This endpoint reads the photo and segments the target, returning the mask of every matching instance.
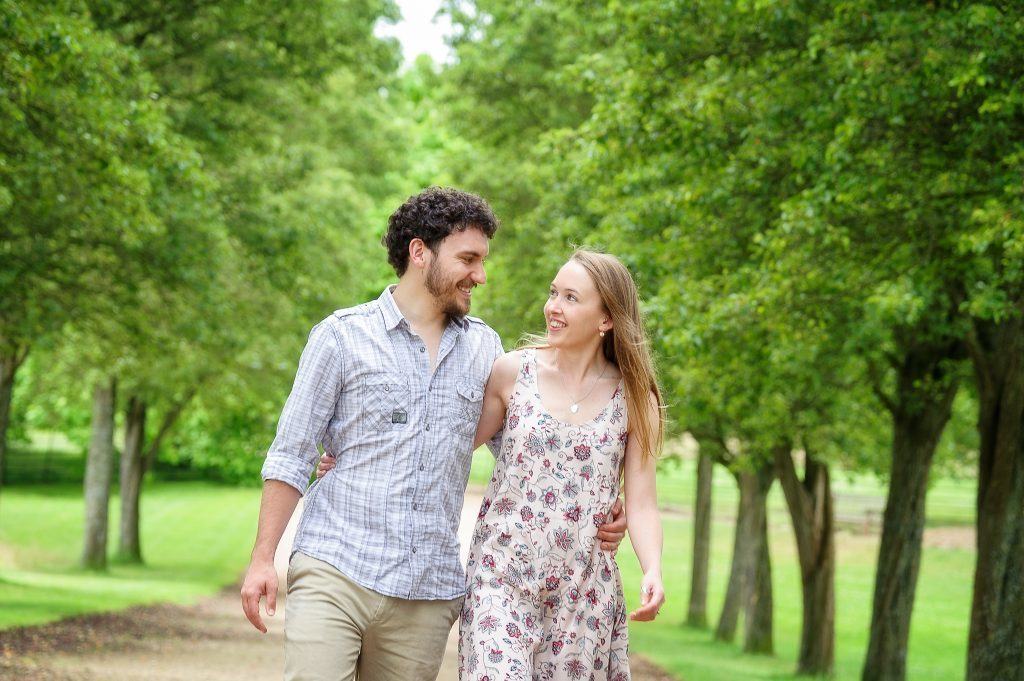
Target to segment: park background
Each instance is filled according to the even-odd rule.
[[[622,2],[451,0],[440,7],[448,48],[404,59],[387,26],[401,11],[387,0],[221,0],[0,2],[0,630],[143,603],[190,603],[237,581],[255,532],[260,468],[309,328],[332,311],[376,297],[392,279],[379,239],[391,210],[426,185],[452,185],[484,195],[502,221],[474,308],[512,348],[523,331],[537,330],[549,279],[576,243],[603,248],[620,256],[637,278],[665,392],[671,435],[659,473],[668,602],[656,623],[631,626],[631,648],[681,679],[791,678],[799,671],[852,679],[1023,679],[1024,659],[1024,232],[1021,212],[1024,139],[1024,8],[1014,2],[723,0]],[[619,555],[628,599],[634,602],[639,569],[627,545]],[[476,454],[470,485],[484,485],[492,462],[484,451]],[[402,29],[429,33],[421,3],[404,4],[421,24]]]

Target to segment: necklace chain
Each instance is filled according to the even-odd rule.
[[[589,391],[578,400],[574,399],[568,390],[561,372],[558,371],[559,376],[562,386],[566,393],[570,398],[570,412],[575,414],[579,411],[580,403],[587,399],[594,390],[596,386],[604,376],[608,366],[609,362],[605,362],[601,372],[597,379],[593,383]]]

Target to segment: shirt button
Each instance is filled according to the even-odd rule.
[[[414,554],[417,552],[417,549],[414,547],[411,549]]]
[[[425,469],[425,465],[421,464],[420,463],[419,468],[420,471],[424,471]]]
[[[414,503],[412,506],[412,508],[414,511],[418,510],[418,505]],[[415,549],[414,550],[415,552]]]
[[[430,431],[430,425],[429,423],[425,425],[425,429],[426,431]]]
[[[419,349],[420,352],[423,353],[425,352],[425,348],[421,346]]]

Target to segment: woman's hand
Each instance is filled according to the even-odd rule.
[[[328,472],[336,466],[336,458],[326,453],[324,453],[321,457],[316,470],[316,475],[317,479],[322,478]]]
[[[641,606],[629,615],[630,619],[636,621],[653,621],[659,613],[661,607],[665,601],[665,595],[661,576],[659,572],[652,571],[645,575],[641,585]]]

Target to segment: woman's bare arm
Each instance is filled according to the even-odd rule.
[[[624,465],[624,478],[626,505],[626,516],[631,543],[638,558],[644,575],[641,585],[641,606],[630,615],[631,619],[645,621],[654,619],[665,599],[661,570],[663,535],[657,503],[656,482],[656,459],[652,456],[644,456],[637,439],[631,432],[627,441]],[[652,394],[652,419],[658,419],[657,405]]]
[[[488,442],[503,426],[508,405],[520,367],[521,359],[521,352],[515,351],[500,356],[494,363],[485,388],[482,411],[474,441],[474,449]]]

